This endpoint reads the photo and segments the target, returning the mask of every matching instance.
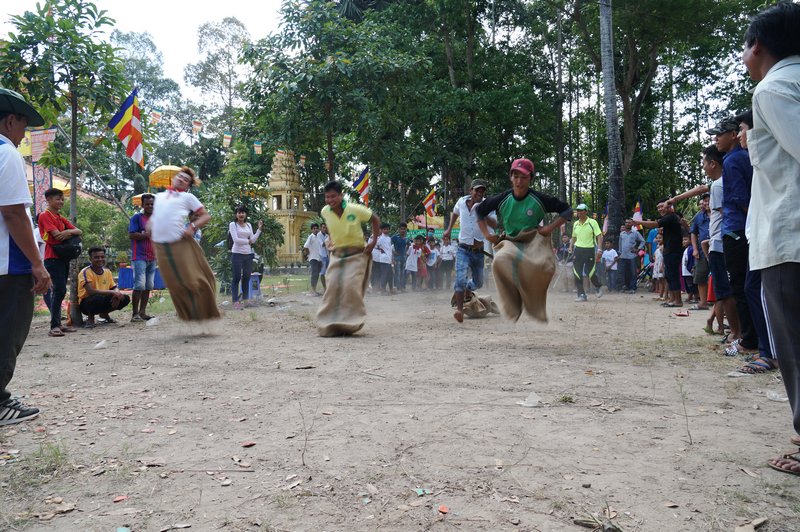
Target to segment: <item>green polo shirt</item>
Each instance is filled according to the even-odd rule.
[[[572,235],[575,240],[575,247],[584,248],[594,248],[596,244],[596,237],[602,234],[602,233],[598,224],[594,219],[588,217],[584,223],[577,219],[573,224]]]

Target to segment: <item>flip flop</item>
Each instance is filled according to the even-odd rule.
[[[784,454],[779,457],[771,459],[767,463],[770,467],[778,471],[786,473],[800,476],[800,462],[795,458],[800,452],[794,452],[790,453]],[[795,469],[789,469],[785,467],[782,467],[772,462],[777,460],[781,460],[791,462],[795,464]]]
[[[794,435],[790,437],[791,444],[796,446],[800,447],[800,435]]]
[[[99,323],[108,324],[116,324],[117,322],[116,320],[110,317],[104,319]]]
[[[62,337],[66,335],[58,328],[53,328],[55,329],[51,329],[48,333],[49,336],[54,337]]]
[[[689,310],[695,310],[693,311],[704,310],[708,310],[711,308],[709,307],[704,307],[697,305],[695,305],[691,307],[690,306]]]
[[[739,369],[738,372],[749,374],[762,374],[774,371],[778,368],[771,362],[762,358],[755,358]]]
[[[61,326],[60,328],[61,332],[66,333],[78,332],[77,331],[77,329],[73,328],[75,327],[65,326]]]
[[[689,317],[690,315],[689,311],[687,310],[682,310],[680,311],[672,313],[677,317]]]

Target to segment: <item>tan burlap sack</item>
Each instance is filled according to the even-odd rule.
[[[491,313],[499,314],[500,310],[497,304],[492,300],[491,296],[481,296],[474,292],[466,291],[463,308],[463,312],[466,317],[476,319],[485,317]],[[454,295],[451,299],[451,306],[456,308],[457,304]]]
[[[328,337],[353,334],[362,328],[365,322],[366,312],[364,297],[368,283],[371,260],[370,256],[358,250],[348,253],[334,251],[331,255],[326,275],[327,284],[317,316],[318,336]]]
[[[548,318],[546,308],[547,290],[556,269],[556,260],[551,248],[549,237],[544,237],[534,230],[522,233],[513,239],[504,239],[494,247],[494,256],[492,270],[499,298],[499,305],[502,316],[517,322],[523,311],[536,320],[546,322]]]
[[[183,239],[173,243],[153,243],[161,276],[170,293],[178,318],[185,321],[202,321],[220,318],[220,314],[216,301],[216,285],[215,278],[198,243],[193,239]]]

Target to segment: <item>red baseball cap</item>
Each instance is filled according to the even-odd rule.
[[[535,170],[534,165],[531,161],[527,159],[522,158],[514,160],[511,166],[510,171],[510,175],[515,169],[521,172],[527,176],[531,176]]]

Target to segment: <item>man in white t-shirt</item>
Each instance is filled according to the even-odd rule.
[[[33,314],[34,293],[43,293],[50,287],[51,279],[44,265],[34,238],[29,209],[32,203],[25,172],[24,160],[16,148],[24,137],[26,126],[40,126],[44,124],[42,117],[16,92],[0,88],[0,302],[0,408],[0,426],[12,424],[35,418],[40,413],[37,408],[27,406],[11,397],[7,387],[13,377],[17,358],[27,338]]]
[[[484,200],[488,184],[483,179],[474,179],[472,184],[469,195],[461,197],[456,203],[444,234],[449,238],[456,221],[460,219],[460,228],[456,260],[456,276],[454,288],[454,298],[456,305],[454,317],[459,323],[463,322],[463,309],[466,290],[473,291],[483,286],[484,272],[484,237],[477,225],[476,207]],[[496,215],[492,215],[486,220],[490,227],[496,227]],[[468,277],[471,272],[471,281]]]
[[[453,244],[449,235],[443,235],[442,242],[439,249],[441,261],[439,268],[439,281],[444,283],[444,286],[449,289],[452,287],[452,274],[454,267],[457,250],[457,246]],[[437,286],[439,289],[441,286]]]
[[[310,278],[311,292],[315,297],[321,294],[316,290],[322,263],[320,254],[321,246],[320,240],[318,236],[319,230],[319,223],[311,223],[311,233],[308,237],[303,247],[303,253],[306,257],[309,263],[311,271]]]

